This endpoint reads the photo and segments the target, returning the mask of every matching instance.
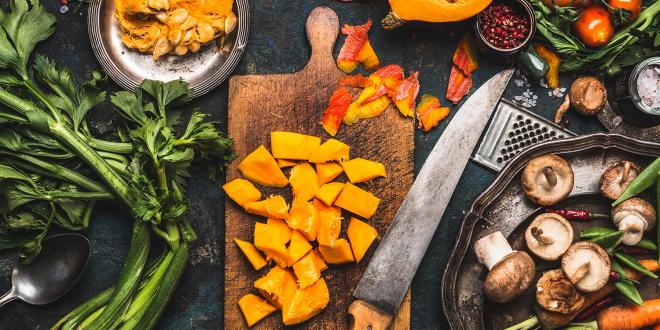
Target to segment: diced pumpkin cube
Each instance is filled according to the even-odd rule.
[[[317,149],[320,144],[320,138],[313,136],[297,133],[276,131],[271,133],[271,146],[273,154],[273,157],[280,159],[297,160],[308,160],[311,152]]]
[[[363,66],[367,70],[372,70],[380,66],[380,61],[372,47],[369,40],[367,40],[359,51],[358,56],[359,60]]]
[[[283,269],[278,266],[274,266],[266,275],[255,281],[254,286],[268,301],[279,309],[281,309],[287,299],[293,295],[298,288],[297,281],[293,273],[289,270]]]
[[[277,163],[280,168],[283,168],[295,166],[297,163],[296,161],[284,159],[276,159]]]
[[[319,188],[318,179],[316,172],[310,164],[306,162],[304,162],[292,167],[290,174],[290,181],[293,193],[294,199],[298,199],[308,201],[314,197]]]
[[[312,152],[310,156],[310,162],[317,163],[324,163],[330,161],[345,161],[349,159],[350,147],[346,144],[338,140],[334,139],[330,139],[325,142],[319,146],[319,148]]]
[[[314,205],[318,214],[318,226],[317,239],[318,243],[322,245],[333,246],[334,242],[339,236],[341,229],[341,210],[337,207],[329,206],[320,201],[315,198]]]
[[[286,268],[288,256],[286,246],[281,242],[280,233],[274,226],[257,222],[254,229],[254,244],[256,248],[264,252],[281,266]]]
[[[265,186],[274,187],[284,187],[288,185],[288,181],[279,167],[273,157],[263,145],[262,145],[242,160],[238,167],[238,169],[245,178]]]
[[[343,168],[338,163],[334,162],[329,162],[325,163],[316,163],[316,169],[319,185],[324,184],[329,182],[333,180],[343,172]]]
[[[293,229],[297,229],[304,235],[307,240],[311,241],[316,239],[318,226],[318,215],[316,210],[311,202],[306,201],[299,199],[294,199],[291,209],[286,220],[287,224]]]
[[[223,189],[229,197],[239,205],[243,206],[245,203],[250,202],[259,201],[261,198],[261,192],[249,181],[241,178],[237,178],[223,185]]]
[[[344,186],[344,183],[338,182],[331,182],[325,184],[321,186],[317,193],[315,197],[325,203],[326,205],[331,206],[335,201],[339,195]]]
[[[323,245],[319,245],[318,251],[322,254],[324,261],[330,264],[343,264],[350,263],[355,261],[351,248],[350,243],[344,238],[335,240],[333,247]]]
[[[293,230],[291,238],[291,242],[288,248],[288,266],[292,266],[312,249],[312,246],[303,235],[297,230]]]
[[[375,178],[381,176],[386,178],[386,171],[384,165],[381,163],[360,158],[357,158],[341,163],[341,165],[348,178],[351,183],[355,183],[364,182]]]
[[[250,202],[243,204],[246,212],[257,215],[270,218],[283,219],[287,217],[287,211],[290,209],[283,197],[279,195],[273,195],[264,200],[255,202]]]
[[[349,238],[351,247],[356,260],[359,263],[366,253],[372,243],[378,235],[378,234],[375,228],[368,224],[355,218],[351,218],[349,224],[347,231],[347,234]]]
[[[322,261],[324,266],[325,264],[317,254],[313,251],[309,251],[308,253],[299,260],[293,265],[293,269],[297,279],[300,288],[304,288],[309,286],[313,284],[320,279],[322,270],[322,266],[320,263]]]
[[[266,260],[264,258],[260,253],[255,247],[254,245],[248,242],[244,241],[234,238],[235,242],[251,264],[256,271],[260,269],[267,264]]]
[[[321,278],[312,285],[305,288],[298,289],[285,303],[282,310],[283,323],[286,325],[292,325],[301,323],[313,317],[321,312],[326,307],[329,302],[329,291],[327,285],[323,279]]]
[[[240,299],[238,303],[242,313],[247,323],[248,327],[250,327],[277,310],[278,309],[267,302],[267,301],[253,294],[247,294]]]
[[[326,263],[320,254],[317,249],[311,251],[313,254],[312,259],[313,257],[314,262],[319,270],[322,271],[323,271],[329,268],[328,267]]]
[[[288,243],[290,241],[292,234],[292,229],[287,225],[285,221],[278,219],[268,218],[267,220],[267,224],[276,228],[283,243],[284,244]]]
[[[335,202],[334,205],[367,219],[371,218],[375,213],[380,203],[380,199],[368,192],[352,184],[347,182]]]

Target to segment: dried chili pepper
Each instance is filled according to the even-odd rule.
[[[594,317],[598,312],[611,305],[614,301],[614,299],[610,297],[605,297],[588,308],[575,317],[574,321],[585,321],[590,319]]]
[[[610,218],[610,215],[596,213],[592,213],[587,210],[572,209],[568,209],[554,210],[550,209],[545,212],[557,214],[563,217],[568,220],[581,220],[585,221],[595,219],[603,219]]]

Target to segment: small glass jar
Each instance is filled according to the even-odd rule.
[[[638,81],[643,71],[650,67],[656,67],[660,68],[660,57],[653,57],[645,60],[630,68],[621,71],[618,75],[613,78],[609,78],[606,84],[612,105],[615,112],[621,116],[623,120],[633,125],[640,127],[650,127],[660,125],[660,108],[656,107],[652,108],[646,103],[642,99],[638,85]]]

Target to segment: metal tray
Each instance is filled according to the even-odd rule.
[[[233,10],[237,17],[237,27],[228,37],[222,49],[218,49],[217,44],[213,42],[203,47],[199,52],[181,56],[165,56],[158,61],[154,62],[151,55],[131,50],[124,46],[119,35],[119,27],[114,17],[115,6],[113,0],[94,0],[90,2],[88,17],[88,32],[93,50],[104,71],[119,85],[125,89],[133,91],[145,79],[151,79],[165,81],[175,80],[180,78],[188,82],[193,91],[193,97],[197,97],[207,93],[226,80],[237,65],[244,52],[248,40],[249,26],[249,9],[248,0],[235,0]]]
[[[526,226],[542,209],[526,199],[520,187],[520,174],[529,159],[545,153],[553,153],[563,156],[571,165],[575,175],[575,185],[570,197],[556,207],[587,208],[600,212],[608,212],[608,203],[598,195],[598,185],[601,173],[614,162],[624,159],[633,160],[641,166],[645,166],[656,157],[660,155],[660,144],[640,141],[619,135],[603,133],[546,142],[532,147],[521,153],[508,164],[483,194],[477,198],[465,216],[454,248],[447,263],[441,286],[444,312],[452,329],[502,329],[522,321],[533,314],[534,292],[532,288],[523,296],[508,304],[498,305],[484,301],[481,284],[485,276],[485,268],[477,262],[472,246],[476,240],[488,234],[498,230],[508,237],[514,249],[525,250],[523,234]],[[655,281],[646,280],[642,287],[644,298],[657,297],[660,292],[656,292]],[[576,233],[589,226],[596,226],[597,222],[580,223],[572,220]]]

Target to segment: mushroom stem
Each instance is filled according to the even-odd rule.
[[[572,275],[569,279],[572,283],[576,283],[583,279],[583,278],[589,274],[590,270],[590,261],[587,261],[579,267]]]
[[[630,214],[623,218],[618,224],[618,229],[624,231],[624,236],[621,242],[627,245],[636,245],[641,239],[643,235],[645,228],[645,220],[634,214]]]
[[[631,167],[630,163],[626,161],[625,163],[624,161],[624,167],[622,173],[622,177],[620,183],[624,183],[628,180]]]
[[[539,244],[543,245],[547,245],[555,243],[555,241],[552,237],[545,235],[544,236],[543,230],[536,227],[532,227],[534,228],[531,228],[531,233],[533,237],[537,240]]]
[[[502,233],[498,231],[480,239],[474,244],[475,253],[479,262],[486,266],[489,271],[505,257],[514,252],[506,239]]]
[[[570,105],[570,101],[568,93],[564,100],[557,110],[555,115],[554,120],[556,124],[560,124],[563,117],[569,109]]]
[[[548,166],[543,169],[543,173],[548,183],[552,186],[556,186],[557,184],[557,176],[552,167]]]

